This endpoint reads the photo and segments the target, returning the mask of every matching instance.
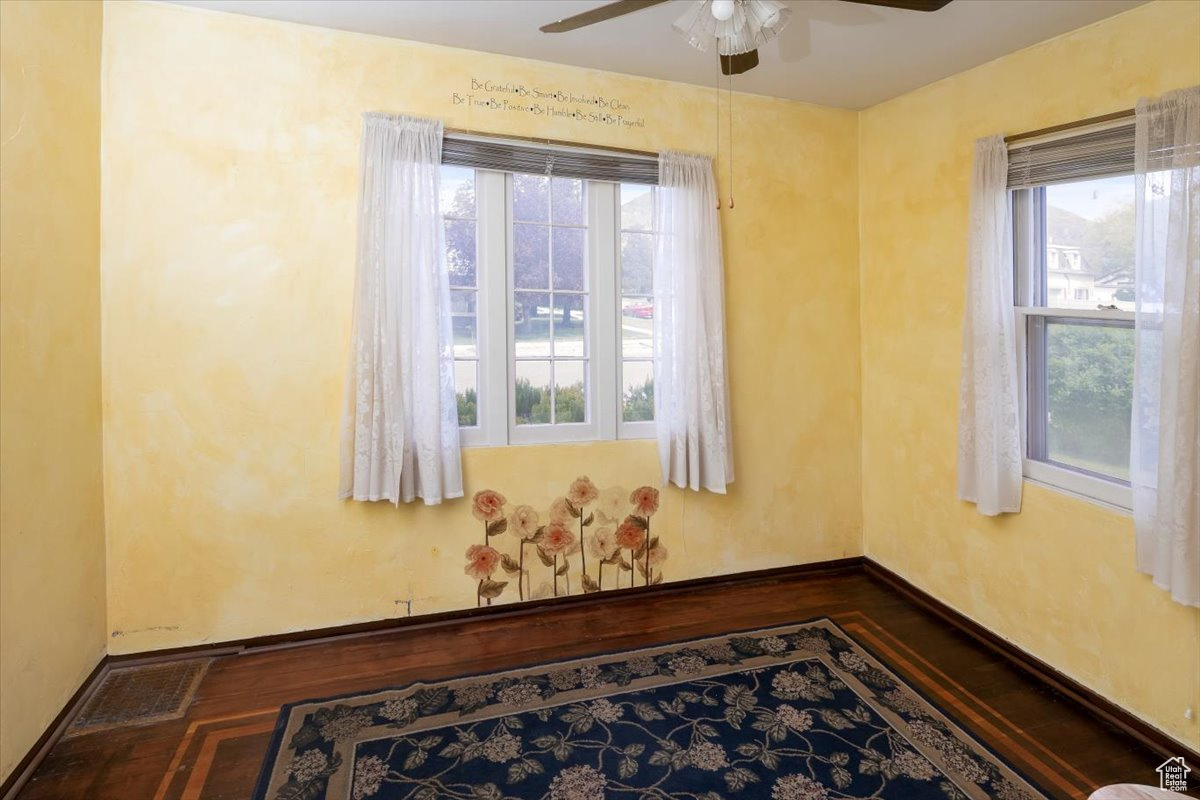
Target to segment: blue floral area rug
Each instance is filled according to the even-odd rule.
[[[283,709],[255,794],[256,800],[598,800],[605,798],[827,800],[854,798],[1031,800],[1047,796],[949,718],[827,618],[790,626],[721,636],[498,673],[294,704]]]

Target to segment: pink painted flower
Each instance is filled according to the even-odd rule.
[[[600,521],[611,523],[616,526],[627,513],[628,505],[628,491],[620,486],[608,488],[600,492],[595,510]]]
[[[648,517],[654,514],[659,509],[659,491],[653,487],[643,486],[633,491],[630,496],[629,502],[633,504],[637,512],[642,515]]]
[[[544,552],[551,556],[560,555],[568,552],[572,546],[577,544],[575,535],[563,524],[559,522],[552,522],[545,530],[540,546]]]
[[[536,510],[527,505],[519,505],[512,513],[509,518],[509,532],[521,539],[530,539],[536,532],[539,521],[539,516]]]
[[[473,507],[472,512],[476,519],[489,523],[497,521],[503,517],[503,507],[507,501],[505,497],[496,491],[488,489],[477,492],[473,498]]]
[[[592,555],[598,559],[605,560],[609,559],[618,548],[613,529],[605,527],[596,530],[594,534],[590,537],[589,546],[589,550]]]
[[[645,532],[641,526],[627,518],[616,530],[615,538],[617,543],[621,548],[635,550],[640,547],[645,543]]]
[[[572,482],[567,494],[567,498],[578,510],[596,500],[599,495],[599,491],[590,479],[586,476],[581,476]]]
[[[667,548],[659,542],[649,550],[649,561],[651,566],[657,566],[663,563],[667,559],[668,553]]]
[[[496,549],[489,546],[476,544],[469,547],[466,552],[467,564],[464,570],[466,574],[477,580],[484,580],[490,577],[495,571],[501,560],[501,555]]]
[[[564,497],[559,497],[552,502],[549,513],[551,523],[564,523],[573,518],[567,499]]]

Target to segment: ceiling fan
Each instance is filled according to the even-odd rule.
[[[741,74],[758,65],[758,47],[773,38],[786,25],[792,10],[779,0],[697,0],[672,26],[693,46],[705,52],[714,43],[720,57],[722,74],[728,75]],[[662,3],[667,0],[617,0],[585,12],[542,26],[540,30],[546,33],[562,33],[612,19]],[[937,11],[952,0],[843,0],[849,2],[927,12]]]

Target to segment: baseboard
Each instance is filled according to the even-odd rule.
[[[10,775],[0,785],[0,800],[15,800],[16,795],[63,733],[100,681],[112,668],[144,665],[188,658],[244,654],[269,650],[304,646],[352,637],[361,637],[454,624],[478,618],[504,618],[540,613],[552,608],[594,605],[625,600],[645,595],[664,596],[727,585],[743,585],[784,580],[796,577],[862,570],[864,559],[858,556],[811,563],[707,577],[639,587],[400,618],[389,619],[130,654],[105,656],[92,673]]]
[[[1164,758],[1182,756],[1189,764],[1200,765],[1200,753],[1112,702],[934,597],[891,570],[868,558],[864,558],[864,568],[867,575],[893,588],[914,604],[919,605],[1003,657],[1028,674],[1080,705],[1090,713],[1155,751]]]
[[[57,742],[109,670],[108,656],[104,656],[71,697],[22,759],[18,762],[13,770],[0,784],[0,799],[5,800],[13,800],[41,762]]]
[[[605,604],[645,595],[664,596],[723,586],[782,581],[799,577],[862,571],[1002,656],[1033,677],[1082,706],[1087,711],[1165,757],[1182,756],[1191,764],[1200,764],[1200,753],[1123,709],[995,633],[987,629],[876,562],[861,556],[667,583],[649,587],[639,587],[418,616],[382,620],[132,654],[105,656],[16,768],[0,786],[0,800],[13,800],[110,669],[201,656],[232,655],[303,646],[350,637],[362,637],[455,624],[474,619],[515,617],[543,612],[555,608]]]

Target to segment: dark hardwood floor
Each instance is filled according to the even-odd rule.
[[[174,721],[82,735],[57,744],[19,795],[19,799],[158,800],[245,800],[251,794],[279,707],[284,703],[641,646],[666,641],[828,616],[884,659],[898,673],[936,699],[941,707],[1056,796],[1081,798],[1100,785],[1122,782],[1156,783],[1156,754],[1020,672],[1004,659],[859,570],[838,574],[803,576],[682,593],[614,599],[604,604],[549,608],[497,618],[468,620],[283,649],[219,657],[212,663],[185,718]]]

